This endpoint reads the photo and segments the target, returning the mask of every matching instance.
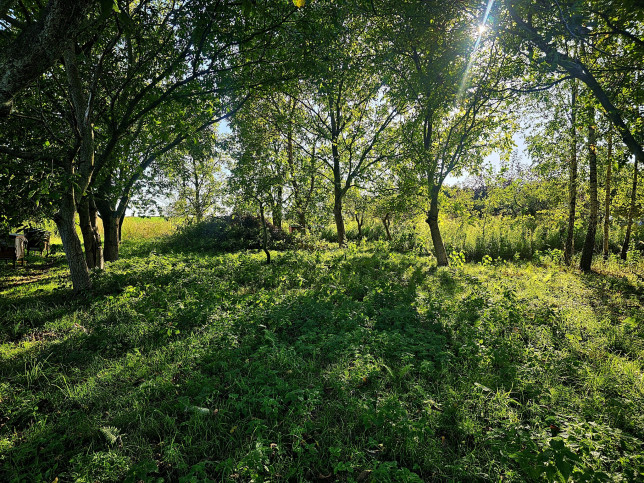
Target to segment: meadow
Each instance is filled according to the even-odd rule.
[[[122,259],[92,273],[93,292],[74,297],[61,251],[47,261],[33,255],[26,268],[0,267],[0,481],[375,481],[635,481],[644,479],[644,264],[639,259],[598,261],[592,274],[564,267],[556,250],[535,251],[530,258],[482,256],[477,262],[464,250],[452,253],[451,266],[439,268],[422,250],[397,251],[384,241],[352,243],[343,251],[320,244],[310,249],[274,252],[272,265],[259,252],[216,253],[162,238],[174,229],[166,221],[125,219]]]

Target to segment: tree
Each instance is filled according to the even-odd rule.
[[[217,144],[216,132],[213,128],[203,132],[201,136],[188,142],[180,149],[174,150],[165,162],[169,187],[174,194],[174,200],[169,207],[171,215],[187,218],[189,222],[193,220],[198,223],[202,221],[204,217],[216,211],[223,192],[222,168],[226,165],[220,148]]]
[[[255,110],[248,109],[235,118],[232,126],[235,138],[234,146],[230,153],[233,160],[229,182],[230,191],[243,202],[249,203],[258,210],[262,227],[262,248],[266,255],[266,263],[271,264],[271,257],[269,247],[269,237],[266,218],[266,207],[270,205],[273,199],[272,191],[277,187],[283,186],[284,181],[281,170],[275,168],[274,163],[279,162],[274,155],[274,150],[271,146],[272,138],[271,133],[258,128],[258,122],[261,122],[261,118],[255,115]]]
[[[477,38],[470,33],[474,24],[485,25],[486,13],[481,21],[476,22],[476,5],[469,5],[464,10],[462,5],[421,3],[408,5],[394,17],[398,21],[382,23],[382,31],[387,39],[387,46],[392,52],[389,63],[394,74],[391,81],[395,95],[409,106],[404,131],[404,142],[417,164],[417,170],[426,185],[428,199],[427,218],[438,266],[448,265],[448,260],[438,223],[439,207],[439,194],[445,180],[450,174],[459,172],[467,166],[476,169],[486,153],[495,147],[509,143],[509,130],[502,137],[499,128],[507,119],[503,97],[497,94],[504,62],[504,55],[492,40],[486,42],[483,36],[484,28],[479,29]],[[380,15],[386,18],[391,13],[384,9]],[[388,8],[398,10],[397,6],[389,3]]]
[[[594,104],[589,103],[586,123],[588,123],[588,140],[587,138],[588,150],[589,178],[590,210],[590,214],[588,220],[588,227],[580,261],[580,269],[586,272],[590,272],[595,244],[595,240],[598,217],[597,171],[597,134]]]
[[[602,84],[602,79],[619,70],[633,74],[644,69],[644,42],[631,32],[638,32],[642,15],[641,11],[633,11],[627,2],[595,2],[584,4],[572,1],[562,2],[543,2],[539,4],[518,3],[514,4],[506,0],[505,8],[509,15],[507,31],[530,46],[525,55],[532,68],[541,69],[545,65],[551,73],[559,78],[549,83],[553,85],[562,79],[562,74],[579,80],[584,83],[602,108],[637,162],[644,158],[644,152],[633,132],[640,116],[636,108],[644,102],[642,89],[632,92],[638,95],[628,103],[619,105],[618,89],[611,89]],[[588,45],[587,49],[570,50],[573,43]],[[588,43],[597,36],[596,31],[603,34],[596,46]],[[559,13],[553,17],[552,11]],[[600,58],[594,62],[587,61]]]
[[[258,79],[253,75],[264,57],[279,40],[270,35],[296,8],[283,5],[253,4],[254,15],[250,15],[246,6],[234,1],[213,4],[187,0],[168,6],[165,2],[154,0],[131,2],[124,0],[119,2],[120,13],[112,12],[101,31],[86,32],[64,50],[64,71],[56,63],[49,74],[40,80],[42,85],[32,86],[29,98],[21,106],[32,108],[32,112],[17,112],[9,117],[9,123],[14,125],[27,115],[31,119],[30,125],[48,135],[53,146],[44,150],[42,136],[34,136],[31,144],[23,141],[4,150],[7,155],[19,145],[22,159],[53,160],[59,180],[54,198],[58,209],[55,219],[60,229],[75,290],[84,290],[90,286],[87,264],[73,226],[76,211],[87,192],[92,195],[106,227],[105,259],[116,259],[118,255],[118,231],[132,187],[148,165],[158,156],[175,147],[194,132],[206,127],[237,108],[242,95],[237,88],[248,88],[249,82],[240,82],[241,78]],[[141,132],[151,133],[160,112],[161,119],[173,116],[176,135],[158,136],[153,148],[144,147],[140,152],[149,154],[132,170],[122,169],[123,153],[131,153]],[[197,111],[184,123],[186,110],[195,99],[205,97],[215,102]],[[43,107],[42,98],[51,105],[53,116],[48,116]],[[92,235],[85,240],[91,253],[96,239]],[[236,21],[243,11],[248,14],[245,21]],[[119,184],[114,181],[121,172],[126,174]],[[271,70],[260,81],[275,74]],[[64,78],[67,89],[59,89]],[[57,150],[56,156],[43,155]],[[166,133],[172,127],[165,124]]]
[[[314,132],[323,141],[317,151],[317,156],[326,168],[326,178],[331,182],[333,189],[333,211],[339,246],[344,246],[346,237],[343,213],[343,203],[346,193],[358,182],[367,178],[370,170],[393,154],[395,145],[387,135],[387,128],[393,123],[398,111],[387,101],[386,92],[378,79],[364,70],[359,61],[346,58],[347,64],[336,65],[337,70],[329,77],[325,77],[309,98],[302,98],[301,101],[311,114],[314,120]]]

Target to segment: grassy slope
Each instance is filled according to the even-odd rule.
[[[587,276],[552,264],[462,264],[438,271],[427,259],[378,250],[279,253],[273,266],[263,265],[263,257],[255,254],[179,254],[135,256],[144,251],[133,246],[128,256],[94,277],[95,294],[74,299],[61,262],[44,269],[35,264],[20,278],[7,268],[0,275],[0,480],[116,481],[195,476],[195,480],[330,480],[385,481],[503,479],[508,480],[582,478],[633,480],[644,474],[644,308],[642,275],[629,272]]]

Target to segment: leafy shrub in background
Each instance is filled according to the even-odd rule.
[[[209,250],[229,252],[247,249],[261,249],[262,224],[260,218],[247,214],[231,214],[233,215],[212,217],[199,223],[186,225],[179,228],[177,232],[168,238],[168,248],[183,250]],[[270,243],[269,248],[274,249],[281,249],[293,246],[294,241],[292,236],[267,222]]]

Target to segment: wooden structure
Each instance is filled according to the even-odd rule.
[[[28,241],[27,247],[26,248],[28,253],[33,250],[34,251],[39,251],[41,255],[46,252],[45,256],[49,256],[49,252],[51,233],[43,229],[35,228],[27,228],[23,231]]]
[[[26,251],[23,247],[19,256],[16,243],[23,243],[24,237],[23,237],[17,242],[16,239],[21,236],[18,234],[10,234],[7,236],[0,238],[0,260],[12,261],[15,269],[16,262],[22,260],[23,267],[26,263],[25,256]]]

